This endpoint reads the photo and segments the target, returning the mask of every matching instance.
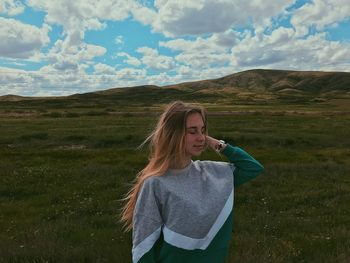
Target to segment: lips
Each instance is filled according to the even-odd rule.
[[[204,145],[194,145],[194,148],[199,149],[197,150],[202,149],[204,148]]]

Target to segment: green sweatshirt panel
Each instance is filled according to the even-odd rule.
[[[235,165],[234,176],[234,186],[236,187],[241,185],[253,179],[263,172],[264,168],[259,162],[246,152],[242,149],[238,147],[235,147],[229,144],[225,148],[222,152],[229,160],[229,161]]]
[[[233,211],[229,216],[222,227],[209,245],[206,250],[197,249],[193,250],[188,250],[176,247],[171,245],[164,241],[163,233],[160,237],[150,251],[143,256],[138,263],[206,263],[222,263],[225,259],[228,253],[229,243],[232,236],[233,218]]]

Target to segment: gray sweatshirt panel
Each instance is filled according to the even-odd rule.
[[[200,239],[205,237],[214,223],[223,208],[233,189],[233,175],[234,165],[230,163],[210,161],[196,161],[190,163],[186,168],[176,170],[170,169],[162,176],[156,176],[148,178],[145,182],[139,194],[134,215],[134,245],[136,245],[146,238],[158,228],[164,224],[171,230],[188,237]]]

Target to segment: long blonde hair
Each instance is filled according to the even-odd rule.
[[[167,107],[160,117],[154,130],[141,145],[142,146],[148,142],[150,142],[150,150],[149,161],[145,168],[139,172],[133,182],[133,185],[129,191],[122,200],[126,203],[125,204],[122,209],[121,218],[120,220],[124,225],[125,232],[131,230],[133,225],[133,214],[138,195],[144,181],[151,176],[162,176],[169,168],[173,164],[180,164],[184,162],[185,154],[185,145],[186,123],[187,117],[192,113],[198,113],[202,116],[205,127],[207,127],[206,114],[205,110],[201,107],[184,103],[180,101],[175,101],[167,106]]]

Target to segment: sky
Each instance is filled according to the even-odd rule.
[[[0,96],[10,94],[24,96],[62,96],[120,87],[128,87],[148,84],[161,86],[191,81],[217,78],[249,69],[271,69],[325,71],[350,71],[350,7],[349,0],[269,0],[133,0],[30,0],[24,1],[0,0]]]

